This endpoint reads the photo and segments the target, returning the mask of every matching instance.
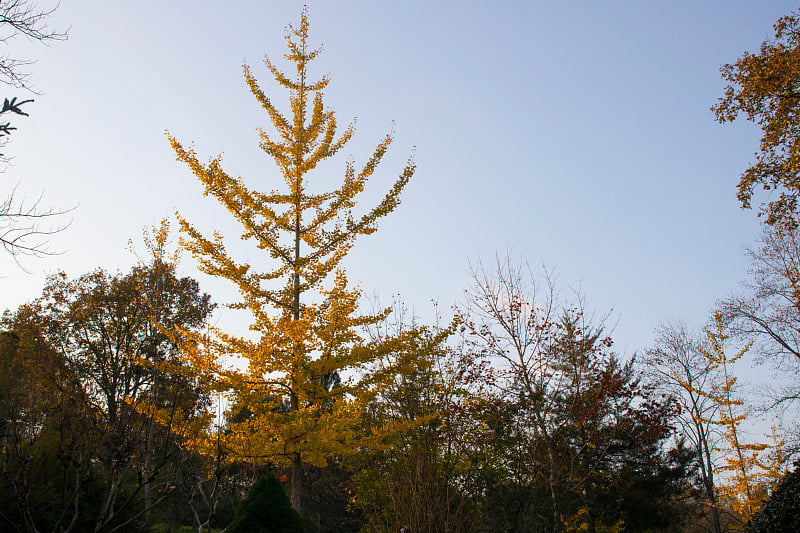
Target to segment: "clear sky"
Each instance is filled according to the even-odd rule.
[[[732,293],[746,275],[747,261],[742,252],[760,233],[756,213],[739,209],[734,186],[757,148],[758,130],[750,124],[718,125],[709,109],[724,90],[718,68],[769,38],[774,20],[798,6],[789,1],[496,1],[310,1],[311,41],[325,44],[315,72],[333,75],[325,100],[342,124],[357,116],[358,134],[342,158],[322,169],[316,179],[337,183],[347,154],[362,162],[395,121],[396,142],[364,197],[368,206],[390,186],[415,145],[418,169],[397,211],[385,219],[378,232],[359,243],[346,262],[351,279],[387,300],[396,292],[423,317],[435,298],[445,308],[459,299],[469,282],[469,262],[507,251],[556,268],[562,288],[581,286],[591,309],[614,310],[617,348],[628,355],[647,347],[659,320],[682,317],[699,326],[706,321],[716,300]],[[195,146],[202,159],[222,152],[228,173],[242,176],[252,187],[270,190],[282,184],[275,166],[257,147],[256,128],[268,121],[242,80],[242,62],[249,63],[272,99],[286,110],[286,95],[272,83],[261,59],[265,53],[282,64],[284,27],[300,18],[301,1],[114,1],[64,0],[51,21],[56,29],[69,27],[69,40],[46,48],[22,41],[13,44],[13,53],[39,59],[32,69],[40,94],[5,150],[15,162],[0,178],[3,193],[19,181],[18,193],[59,207],[77,206],[69,229],[53,237],[51,246],[65,253],[53,258],[24,261],[30,275],[0,255],[0,310],[14,307],[39,295],[46,274],[62,269],[74,277],[98,267],[125,270],[134,262],[126,243],[144,228],[178,209],[201,227],[237,235],[233,220],[209,198],[203,198],[196,178],[173,157],[164,130]],[[221,302],[231,298],[231,288],[198,275],[188,255],[182,266]],[[239,320],[222,312],[222,325]],[[25,95],[8,87],[6,95]]]

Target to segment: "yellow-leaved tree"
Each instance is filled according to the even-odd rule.
[[[204,185],[206,194],[215,197],[241,225],[241,239],[254,242],[260,252],[270,257],[275,267],[262,272],[230,255],[218,231],[209,237],[178,214],[184,247],[192,253],[205,273],[234,282],[242,298],[231,306],[252,313],[251,336],[239,336],[213,330],[202,336],[189,336],[183,352],[198,381],[230,394],[233,406],[225,433],[199,432],[193,440],[197,449],[216,454],[221,445],[227,457],[276,463],[290,467],[291,498],[294,509],[302,510],[302,464],[324,465],[328,457],[353,453],[359,448],[380,446],[381,440],[397,427],[358,429],[365,406],[396,377],[423,363],[432,341],[418,329],[391,338],[371,339],[363,330],[387,318],[388,310],[367,316],[359,315],[359,290],[350,286],[340,265],[359,235],[374,233],[377,221],[397,208],[400,195],[416,168],[410,157],[392,188],[375,207],[355,214],[356,200],[393,141],[391,133],[382,140],[362,168],[349,159],[343,166],[343,179],[337,188],[313,193],[308,182],[317,165],[336,154],[355,134],[352,123],[338,136],[336,116],[323,105],[323,91],[330,79],[326,76],[316,81],[309,80],[308,65],[321,51],[309,47],[308,14],[304,8],[298,28],[289,25],[286,37],[288,50],[285,56],[295,71],[291,76],[282,72],[266,57],[265,64],[279,85],[288,90],[291,114],[285,117],[262,90],[247,64],[243,73],[250,90],[267,113],[277,135],[260,130],[260,148],[274,160],[286,184],[283,191],[259,192],[223,170],[220,156],[202,163],[195,152],[170,135],[169,139],[179,161],[184,162]],[[226,364],[230,357],[241,358],[241,365]]]
[[[719,426],[727,446],[718,450],[724,452],[724,464],[716,468],[717,472],[728,472],[727,482],[719,485],[719,491],[722,496],[730,501],[732,507],[740,515],[743,523],[758,510],[762,503],[763,496],[761,481],[769,470],[762,460],[762,455],[769,451],[770,446],[763,443],[749,443],[744,441],[741,425],[748,417],[748,412],[742,408],[743,401],[735,395],[735,386],[737,379],[731,372],[731,366],[745,355],[753,343],[746,344],[735,356],[729,356],[725,353],[724,346],[729,337],[724,332],[721,313],[715,313],[713,331],[709,328],[704,329],[711,349],[700,346],[699,351],[710,363],[709,372],[719,371],[721,381],[708,390],[691,390],[709,399],[718,407],[715,418],[702,420]],[[682,383],[686,388],[691,385]]]

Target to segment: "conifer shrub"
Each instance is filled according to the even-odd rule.
[[[796,464],[794,471],[788,474],[782,479],[766,502],[753,516],[749,522],[746,529],[747,533],[763,533],[796,532],[800,531],[800,465]]]
[[[261,478],[254,483],[247,496],[238,506],[232,522],[226,529],[226,533],[306,533],[302,521],[298,513],[292,508],[288,498],[279,482],[273,474]]]

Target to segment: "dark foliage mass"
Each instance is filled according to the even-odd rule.
[[[132,531],[173,530],[193,524],[207,531],[228,525],[228,531],[393,531],[406,526],[413,531],[560,531],[579,527],[674,530],[693,509],[687,495],[694,487],[694,458],[681,443],[671,444],[674,403],[642,382],[633,362],[620,363],[602,329],[588,324],[579,310],[566,310],[557,318],[539,320],[537,330],[543,341],[530,363],[549,379],[537,381],[530,367],[500,372],[491,360],[500,354],[500,334],[486,316],[482,326],[465,316],[460,338],[429,352],[427,339],[419,342],[426,355],[415,372],[398,377],[387,392],[374,398],[363,415],[361,431],[396,423],[401,429],[377,449],[364,449],[354,456],[331,459],[326,466],[303,468],[307,506],[301,519],[287,499],[285,488],[269,471],[276,470],[286,481],[288,470],[230,457],[224,446],[201,455],[188,444],[190,425],[213,409],[213,402],[192,379],[181,374],[180,338],[168,333],[202,327],[214,306],[193,279],[177,277],[162,256],[125,274],[112,275],[100,270],[72,280],[61,274],[51,278],[40,298],[3,317],[0,339],[0,426],[3,442],[0,470],[0,520],[23,531]],[[232,420],[247,420],[246,412],[232,408],[221,430]]]
[[[177,496],[203,460],[184,454],[179,436],[180,425],[187,423],[186,415],[166,423],[154,413],[186,413],[197,415],[204,412],[208,399],[198,395],[194,384],[162,369],[164,364],[179,365],[175,340],[161,332],[156,322],[188,329],[201,327],[214,307],[193,279],[175,277],[174,268],[157,258],[152,264],[136,266],[130,273],[113,275],[99,270],[70,281],[63,273],[50,278],[41,298],[3,316],[0,322],[0,439],[0,520],[24,531],[124,531],[135,529],[159,507]],[[142,410],[140,405],[150,405],[154,409]]]
[[[226,529],[227,533],[305,533],[301,518],[292,507],[282,487],[274,475],[268,475],[257,480],[252,486],[246,498],[240,502],[232,522]]]
[[[800,467],[796,467],[793,472],[787,474],[777,486],[765,504],[755,514],[750,521],[746,529],[747,533],[779,533],[800,531]]]

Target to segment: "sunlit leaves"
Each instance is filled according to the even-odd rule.
[[[794,227],[798,221],[798,196],[800,192],[800,131],[798,119],[800,115],[800,19],[796,13],[779,19],[774,26],[775,39],[763,42],[758,53],[745,53],[735,63],[723,65],[721,71],[723,79],[730,84],[725,88],[725,94],[712,109],[719,122],[731,122],[741,115],[761,127],[762,133],[759,150],[755,155],[756,159],[740,177],[737,196],[743,207],[750,208],[755,189],[760,188],[770,193],[769,200],[762,205],[759,215],[766,215],[767,224],[782,222]]]
[[[242,337],[215,331],[192,338],[185,357],[195,370],[228,390],[232,401],[229,424],[221,443],[233,457],[289,463],[298,471],[301,462],[323,465],[327,456],[353,454],[357,447],[379,446],[393,427],[377,428],[368,436],[355,431],[368,401],[431,348],[417,330],[379,341],[362,337],[364,327],[385,320],[386,312],[364,317],[358,313],[360,291],[349,286],[340,264],[359,236],[376,231],[377,221],[398,207],[400,194],[416,170],[410,158],[398,179],[377,206],[357,214],[358,199],[392,143],[392,133],[383,138],[363,167],[348,159],[340,187],[324,192],[311,191],[309,183],[319,164],[333,157],[354,135],[352,123],[338,134],[335,113],[325,108],[322,90],[330,83],[327,75],[316,81],[309,79],[308,66],[322,50],[308,48],[308,12],[304,10],[298,27],[288,27],[286,60],[296,68],[283,72],[267,57],[264,63],[276,82],[288,92],[290,112],[284,115],[262,89],[248,65],[244,66],[244,78],[251,92],[264,109],[275,133],[259,129],[259,147],[273,160],[284,181],[284,190],[259,193],[224,171],[219,156],[202,163],[193,149],[184,147],[175,137],[168,137],[179,161],[187,165],[203,185],[205,194],[216,199],[241,226],[241,239],[268,253],[272,268],[262,272],[233,257],[218,231],[210,237],[179,215],[184,245],[198,261],[203,272],[232,281],[242,296],[232,307],[250,311],[252,336]],[[232,358],[239,360],[240,365],[225,365]],[[437,335],[429,342],[441,342]]]

